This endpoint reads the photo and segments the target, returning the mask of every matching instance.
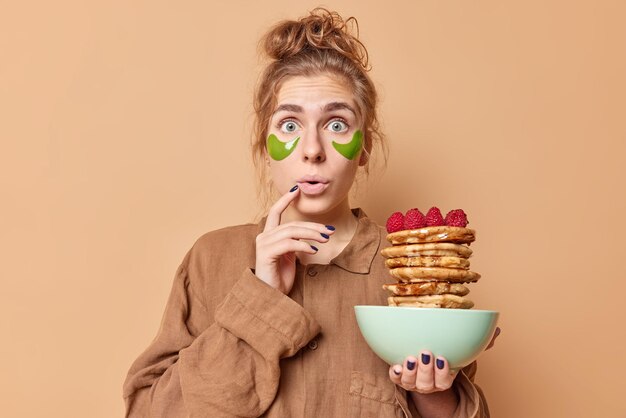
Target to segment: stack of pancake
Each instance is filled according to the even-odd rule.
[[[469,258],[473,251],[467,246],[475,240],[475,231],[464,227],[440,225],[423,227],[418,229],[402,230],[389,233],[386,238],[393,245],[382,250],[381,254],[385,257],[386,266],[390,269],[390,274],[399,282],[391,284],[386,284],[382,287],[391,292],[388,302],[389,306],[404,306],[434,308],[455,308],[468,309],[474,306],[473,302],[464,297],[470,292],[464,283],[476,282],[480,278],[479,274],[469,270]]]

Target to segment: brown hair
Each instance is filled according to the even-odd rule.
[[[298,20],[288,20],[280,22],[269,31],[260,41],[261,52],[271,60],[262,74],[256,89],[254,99],[254,133],[252,149],[254,162],[260,173],[261,179],[266,181],[265,163],[263,158],[269,124],[276,104],[277,95],[283,83],[287,78],[295,76],[312,76],[330,74],[341,77],[354,94],[359,122],[362,123],[365,142],[364,148],[368,154],[375,144],[380,147],[386,160],[386,145],[377,114],[378,96],[373,83],[367,73],[370,69],[367,50],[358,38],[358,23],[355,18],[351,17],[344,21],[338,13],[329,11],[323,8],[315,8],[309,15]],[[364,172],[368,173],[369,160]]]

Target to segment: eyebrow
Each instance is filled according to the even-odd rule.
[[[348,103],[342,102],[332,102],[324,105],[323,111],[326,112],[345,109],[351,112],[356,116],[356,112]],[[280,104],[273,113],[275,114],[281,111],[288,111],[296,113],[301,113],[304,111],[302,107],[298,105],[292,104]]]
[[[281,111],[288,111],[296,113],[301,113],[303,112],[303,108],[301,106],[292,104],[282,104],[278,106],[274,112],[274,114],[275,114]]]
[[[326,111],[332,111],[345,109],[351,112],[356,116],[356,112],[355,111],[348,103],[342,102],[331,102],[326,105],[323,110]]]

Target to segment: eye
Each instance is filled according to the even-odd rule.
[[[280,130],[285,133],[291,133],[295,132],[298,128],[298,125],[293,121],[287,120],[289,121],[285,121],[280,124]]]
[[[338,133],[345,132],[348,128],[348,126],[344,121],[340,120],[334,120],[329,123],[328,128],[333,132]]]

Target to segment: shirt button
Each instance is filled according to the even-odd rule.
[[[318,344],[317,340],[311,340],[308,344],[308,348],[312,350],[316,350],[318,348]]]
[[[308,276],[313,277],[317,275],[317,271],[314,269],[309,269],[307,272]]]

